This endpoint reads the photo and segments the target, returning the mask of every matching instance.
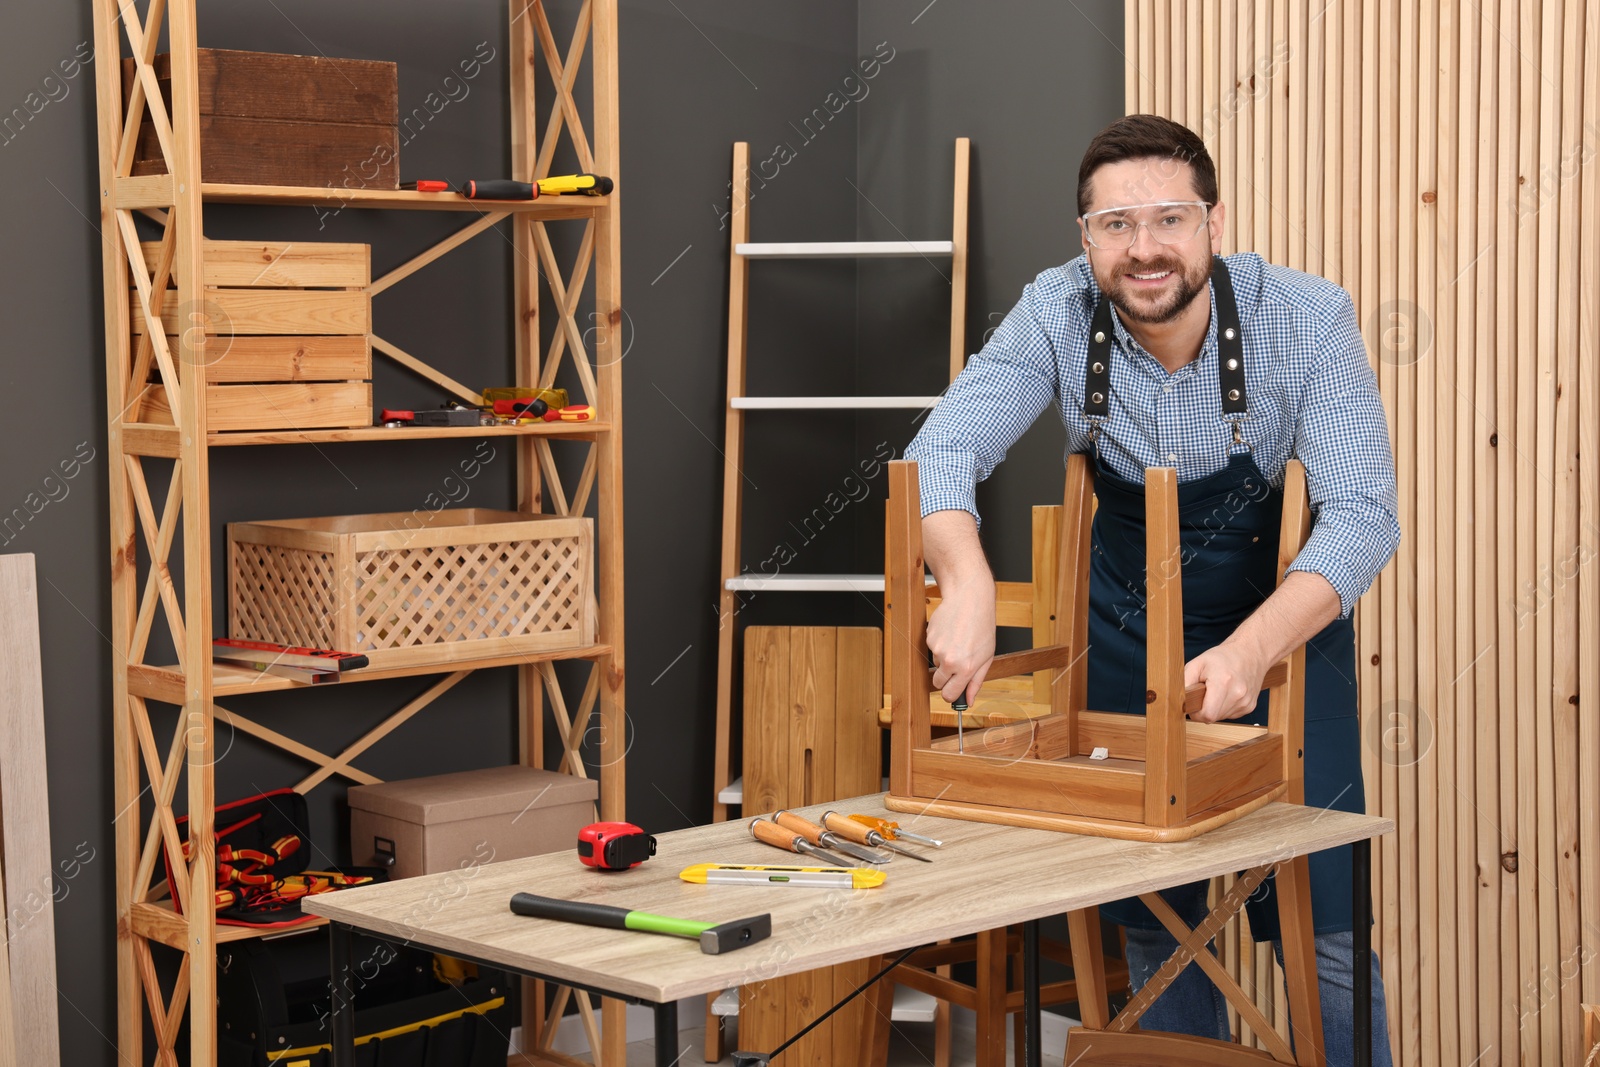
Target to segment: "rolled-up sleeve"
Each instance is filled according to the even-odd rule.
[[[1303,397],[1294,453],[1305,464],[1314,523],[1308,541],[1289,569],[1323,575],[1339,594],[1342,615],[1347,617],[1395,552],[1400,541],[1394,461],[1383,404],[1348,294],[1321,328],[1320,349]]]
[[[975,485],[989,476],[1056,394],[1055,349],[1038,312],[1036,284],[1029,284],[1017,304],[947,390],[905,452],[906,458],[917,461],[923,516],[944,510],[965,510],[981,522],[975,503]]]

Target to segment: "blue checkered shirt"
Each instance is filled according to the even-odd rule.
[[[1171,375],[1116,320],[1111,369],[1110,413],[1099,438],[1100,458],[1116,473],[1139,485],[1148,466],[1175,467],[1181,483],[1213,475],[1248,446],[1263,475],[1280,487],[1289,458],[1304,462],[1315,520],[1309,541],[1290,569],[1322,574],[1339,593],[1342,613],[1348,615],[1400,543],[1395,474],[1384,409],[1348,293],[1327,280],[1267,263],[1254,253],[1227,257],[1240,317],[1247,379],[1248,414],[1242,425],[1244,445],[1235,444],[1232,418],[1221,410],[1215,301],[1200,357]],[[989,475],[1052,400],[1067,432],[1066,453],[1090,451],[1090,426],[1082,408],[1089,328],[1100,294],[1085,256],[1041,273],[939,402],[905,454],[919,463],[923,515],[952,508],[976,513],[974,486]]]

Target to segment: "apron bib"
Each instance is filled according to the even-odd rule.
[[[1179,527],[1186,661],[1223,642],[1274,590],[1283,491],[1272,487],[1247,450],[1233,455],[1222,471],[1178,485]],[[1145,489],[1109,470],[1093,446],[1098,506],[1092,526],[1087,694],[1089,709],[1135,714],[1146,712]],[[1307,643],[1305,695],[1305,797],[1307,806],[1359,812],[1364,810],[1352,621],[1341,617]],[[1244,446],[1241,423],[1245,415],[1243,357],[1236,309],[1224,262],[1217,257],[1212,268],[1219,323],[1219,376],[1225,416],[1233,414],[1234,442]],[[1350,930],[1352,880],[1349,846],[1310,856],[1314,929],[1319,934]],[[1108,302],[1103,299],[1095,314],[1086,378],[1086,415],[1103,420],[1108,407],[1111,322]],[[1259,941],[1278,937],[1274,879],[1267,880],[1247,905],[1252,935]],[[1153,929],[1160,925],[1143,904],[1132,898],[1101,907],[1108,920]],[[1263,692],[1253,713],[1237,721],[1264,726],[1268,703]]]

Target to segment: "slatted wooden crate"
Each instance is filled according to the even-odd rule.
[[[387,189],[398,188],[398,80],[396,63],[212,49],[197,50],[202,181],[209,183]],[[157,132],[147,111],[140,130],[133,175],[165,173]],[[170,115],[170,65],[168,55],[157,55],[153,68]],[[133,59],[122,62],[125,105],[134,78]]]
[[[276,430],[359,427],[372,425],[370,327],[370,245],[318,242],[281,243],[207,240],[204,245],[204,298],[181,307],[174,289],[167,290],[161,316],[180,373],[197,360],[203,364],[206,381],[207,418],[209,431]],[[136,421],[171,424],[163,389],[147,388]],[[207,348],[196,358],[180,333],[198,324],[204,328]],[[136,346],[147,325],[137,299],[133,301]],[[150,241],[142,246],[147,263],[156,263],[160,246]]]
[[[594,643],[592,523],[589,519],[467,508],[228,524],[230,631],[232,637],[365,653],[374,668],[438,664],[575,647]]]

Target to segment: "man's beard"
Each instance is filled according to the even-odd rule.
[[[1136,265],[1126,264],[1109,283],[1097,277],[1097,282],[1113,302],[1119,313],[1129,320],[1150,325],[1160,325],[1171,321],[1181,314],[1209,283],[1212,269],[1212,257],[1208,254],[1203,261],[1187,266],[1179,259],[1163,259]],[[1171,295],[1157,303],[1151,303],[1148,297],[1141,297],[1127,285],[1123,276],[1129,274],[1147,274],[1170,270],[1178,281]]]

